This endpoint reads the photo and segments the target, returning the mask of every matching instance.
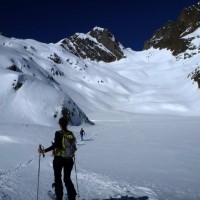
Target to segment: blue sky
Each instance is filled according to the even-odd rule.
[[[0,0],[0,31],[10,37],[14,37],[24,39],[33,39],[47,43],[54,43],[62,39],[70,36],[77,32],[82,33],[87,33],[95,26],[109,29],[112,34],[126,47],[130,47],[134,50],[142,50],[145,41],[153,35],[154,31],[161,27],[169,20],[175,21],[180,14],[183,8],[197,3],[199,0],[33,0]]]

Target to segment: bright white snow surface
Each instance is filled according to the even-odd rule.
[[[79,133],[80,127],[69,127],[76,135],[78,142],[78,147],[76,159],[78,182],[81,199],[100,199],[128,195],[137,197],[146,195],[152,200],[164,199],[165,200],[196,200],[200,198],[199,185],[200,187],[200,152],[199,143],[200,137],[199,133],[200,125],[198,117],[185,117],[146,115],[137,114],[133,115],[112,113],[109,117],[102,113],[102,118],[99,117],[95,119],[96,126],[85,125],[81,126],[86,130],[85,141],[80,141]],[[21,124],[1,124],[0,148],[1,156],[0,187],[0,199],[11,199],[15,200],[28,199],[36,199],[39,158],[37,153],[38,143],[46,147],[51,144],[54,136],[54,131],[59,127],[48,127],[35,125]],[[52,158],[51,153],[47,153],[45,158],[41,158],[40,185],[39,195],[41,200],[47,200],[47,192],[51,187],[53,181]],[[75,174],[73,170],[72,178],[76,186]]]
[[[0,95],[0,199],[5,200],[31,200],[36,199],[39,157],[37,150],[39,144],[48,147],[53,140],[58,118],[53,117],[54,113],[59,113],[62,105],[69,103],[70,97],[96,125],[69,126],[78,139],[78,149],[76,159],[78,181],[81,199],[102,199],[112,197],[118,197],[126,195],[138,197],[147,196],[152,200],[200,200],[200,150],[199,146],[200,136],[199,132],[200,128],[200,93],[196,83],[192,83],[188,76],[199,64],[199,54],[195,55],[189,59],[177,59],[171,55],[171,51],[151,49],[147,51],[137,52],[125,49],[126,58],[111,64],[80,59],[66,51],[58,44],[45,44],[32,40],[20,40],[1,36],[0,53],[0,82],[1,86]],[[45,158],[41,158],[39,199],[48,200],[47,193],[53,181],[52,158],[49,152]],[[58,65],[48,58],[56,53],[62,62]],[[80,142],[79,131],[82,126],[86,132],[85,141]],[[14,72],[5,68],[16,65],[20,71]],[[16,83],[24,83],[17,90],[13,89]],[[73,171],[72,177],[76,186],[75,174]],[[53,75],[56,70],[63,75]],[[46,78],[51,75],[55,81]],[[194,44],[199,45],[197,37]]]

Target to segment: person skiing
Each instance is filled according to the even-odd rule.
[[[63,196],[62,172],[62,168],[64,171],[64,180],[65,186],[67,190],[68,199],[71,200],[75,200],[77,194],[72,181],[71,180],[71,173],[74,163],[73,156],[74,158],[74,152],[69,156],[70,155],[66,156],[65,157],[63,153],[67,154],[63,150],[63,138],[66,134],[66,137],[74,141],[76,141],[76,140],[72,132],[67,129],[67,126],[69,122],[69,120],[63,117],[59,119],[59,123],[61,130],[55,132],[55,136],[54,141],[51,146],[45,149],[43,148],[38,149],[38,152],[43,154],[48,152],[54,150],[54,158],[53,163],[54,175],[55,183],[53,184],[55,187],[56,200],[62,200]]]
[[[80,131],[81,141],[85,140],[83,138],[83,137],[85,134],[85,132],[83,128],[82,127]]]

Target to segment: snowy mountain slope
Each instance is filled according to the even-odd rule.
[[[192,83],[188,76],[198,65],[198,54],[193,54],[192,58],[184,59],[181,54],[177,57],[173,56],[170,51],[164,50],[151,49],[140,52],[135,52],[129,49],[124,49],[124,54],[126,58],[110,63],[99,62],[78,58],[59,45],[61,43],[53,44],[46,44],[31,40],[22,40],[0,36],[0,48],[1,52],[0,57],[1,63],[0,67],[7,70],[1,70],[1,76],[5,77],[5,74],[9,74],[13,79],[6,80],[1,77],[1,84],[7,88],[10,81],[10,90],[2,94],[2,110],[5,114],[2,121],[13,119],[9,117],[13,110],[12,106],[13,102],[4,98],[14,98],[6,94],[10,93],[17,94],[15,109],[15,113],[22,119],[34,122],[42,121],[39,116],[48,124],[53,123],[54,119],[60,117],[63,108],[69,109],[74,124],[79,124],[83,121],[89,122],[82,110],[88,114],[103,110],[125,111],[133,113],[164,114],[187,115],[199,115],[199,93],[197,89],[197,85]],[[23,109],[24,105],[29,106],[29,110],[32,110],[38,120],[28,116],[29,113],[24,114]],[[46,93],[39,89],[39,84],[46,84]],[[194,32],[192,37],[196,36],[195,45],[198,41],[199,30]],[[29,95],[32,94],[32,98],[24,97]],[[10,109],[3,110],[4,106],[12,109]],[[81,110],[72,102],[74,101],[81,109]],[[45,107],[48,112],[42,112]],[[33,103],[35,108],[30,108]],[[16,84],[18,88],[13,90]],[[47,88],[54,93],[48,92]],[[188,50],[189,53],[195,50]],[[44,96],[37,95],[39,93]],[[20,108],[20,112],[16,109]]]
[[[2,99],[8,96],[8,100],[4,100],[4,106],[6,109],[3,121],[12,119],[8,116],[14,111],[11,106],[13,103],[8,94],[11,93],[18,97],[14,105],[16,114],[20,118],[25,120],[31,122],[35,123],[36,121],[42,123],[42,119],[48,123],[46,124],[50,124],[54,121],[54,118],[58,118],[65,109],[69,110],[73,124],[77,125],[82,123],[84,121],[90,124],[90,122],[84,113],[80,110],[69,96],[62,91],[58,84],[54,79],[54,76],[63,76],[64,74],[59,69],[54,62],[56,62],[56,55],[50,51],[53,45],[54,52],[62,50],[55,45],[43,44],[33,40],[20,40],[12,38],[11,39],[1,36],[1,53],[0,57],[1,63],[1,73],[1,85],[7,88],[7,91],[3,90],[6,93],[2,93]],[[37,119],[30,119],[31,113],[21,114],[29,109],[24,107],[27,106],[30,110],[34,110]],[[10,83],[10,87],[6,85]],[[43,112],[44,108],[47,112]],[[39,118],[41,114],[43,117]],[[11,78],[5,79],[10,76]],[[44,85],[41,88],[40,85]]]
[[[70,112],[73,124],[82,125],[86,132],[85,141],[81,142],[79,136],[80,126],[68,126],[74,132],[78,140],[77,163],[81,199],[107,199],[111,197],[132,196],[136,197],[148,196],[150,200],[196,200],[200,199],[199,188],[199,138],[199,103],[200,99],[198,86],[188,75],[199,66],[199,52],[193,53],[195,49],[188,49],[187,53],[193,56],[186,58],[183,53],[175,57],[169,50],[150,49],[145,51],[135,52],[130,49],[124,49],[122,53],[127,57],[111,63],[92,61],[88,59],[81,59],[69,52],[59,44],[46,44],[31,40],[22,40],[0,36],[0,110],[1,114],[0,119],[0,200],[19,200],[24,199],[31,200],[36,198],[38,161],[37,149],[39,144],[48,147],[54,137],[54,131],[58,129],[57,120],[62,114],[63,108],[67,108]],[[52,158],[49,153],[41,162],[40,193],[40,199],[48,200],[46,193],[50,188],[53,181]],[[193,38],[192,42],[198,49],[200,42],[199,37],[200,33],[198,29],[187,37]],[[87,116],[96,123],[94,127],[82,122],[89,122]],[[75,175],[73,171],[72,178],[75,183]]]

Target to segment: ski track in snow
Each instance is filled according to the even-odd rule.
[[[149,200],[152,199],[158,199],[156,193],[151,190],[151,189],[143,187],[136,186],[132,186],[131,184],[124,182],[123,181],[119,182],[115,180],[110,179],[109,177],[94,173],[89,173],[85,171],[80,171],[78,175],[79,177],[79,181],[81,185],[84,185],[84,188],[81,188],[80,193],[83,194],[83,198],[85,199],[89,196],[93,199],[104,199],[115,198],[119,198],[123,196],[137,197],[146,195],[147,196],[149,196]],[[94,188],[98,188],[98,191],[95,190],[91,192],[91,186]]]
[[[111,179],[107,176],[79,169],[78,172],[78,184],[81,186],[83,185],[84,187],[79,187],[81,198],[78,199],[94,199],[100,199],[119,198],[123,196],[134,196],[134,197],[138,194],[144,197],[144,193],[149,196],[153,196],[156,197],[156,195],[154,192],[147,188],[138,187],[134,187],[129,184],[125,182],[120,183],[116,181]],[[36,198],[36,168],[38,164],[38,160],[37,156],[33,156],[35,157],[21,164],[17,165],[14,169],[10,169],[0,170],[0,199],[5,200],[18,200],[25,199],[30,200]],[[94,137],[98,134],[94,134],[89,137],[85,137],[83,141],[78,138],[77,146],[79,151],[82,146],[94,141]],[[32,176],[31,173],[32,170],[34,170],[35,177],[34,178],[34,183],[29,190],[26,184],[26,180],[27,176]],[[43,161],[48,167],[52,168],[52,156],[46,155],[47,160],[42,160],[41,156],[41,169],[44,165]],[[48,197],[45,197],[45,191],[40,191],[41,199],[48,200]],[[75,187],[76,185],[75,176],[75,172],[72,170],[72,177]],[[40,177],[42,177],[43,170],[42,169]],[[42,183],[40,179],[40,184],[42,187]],[[91,189],[91,187],[97,189]],[[158,199],[154,198],[152,199]]]
[[[5,170],[0,170],[0,199],[5,200],[10,200],[11,198],[9,194],[9,191],[11,191],[9,185],[11,184],[9,183],[13,181],[13,180],[18,178],[18,171],[22,170],[23,168],[28,167],[28,165],[32,163],[33,159],[33,158],[24,163],[17,166],[15,167],[17,168]],[[8,192],[5,191],[8,190]]]

